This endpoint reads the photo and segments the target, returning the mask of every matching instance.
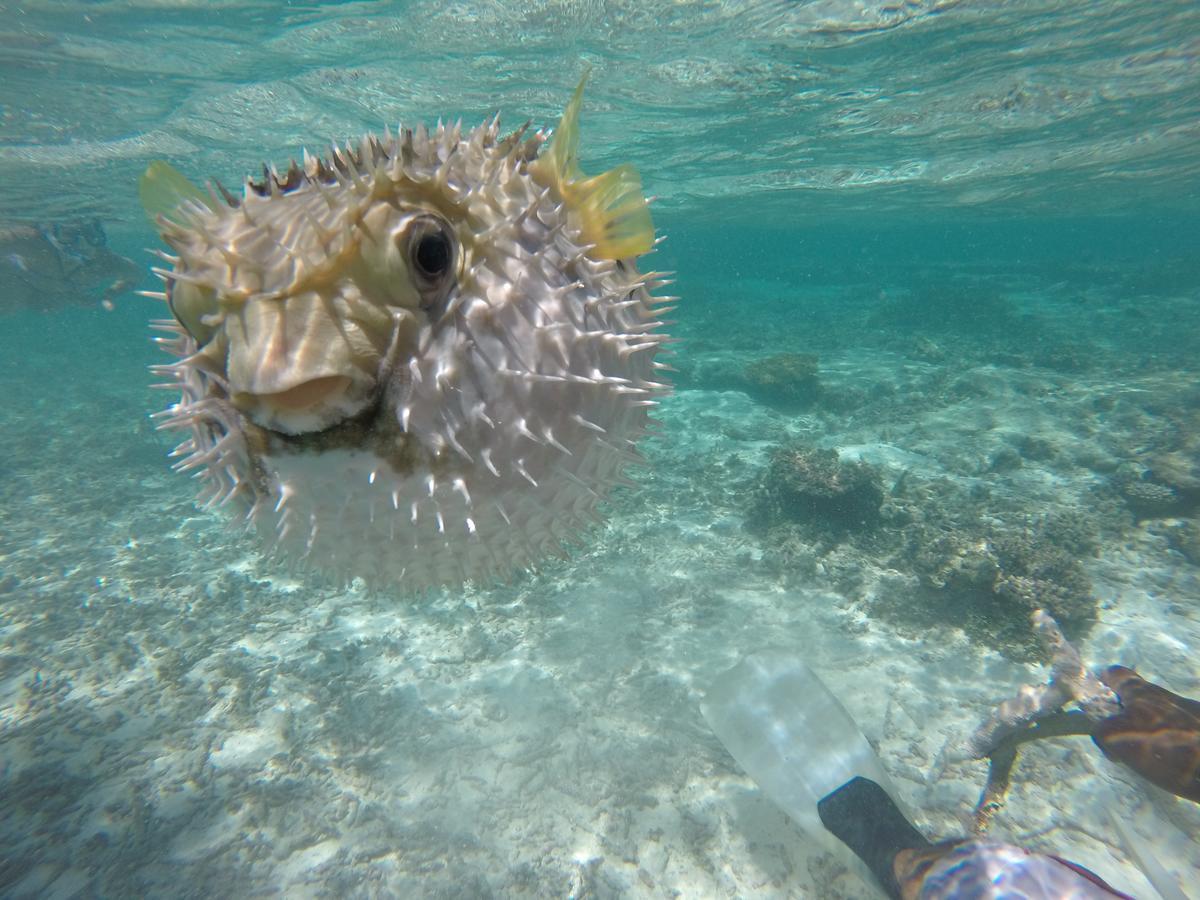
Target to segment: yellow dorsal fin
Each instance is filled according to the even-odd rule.
[[[546,153],[535,163],[538,173],[558,187],[565,200],[581,217],[584,241],[595,246],[591,254],[598,258],[619,259],[643,254],[652,248],[654,236],[654,228],[638,172],[628,163],[596,176],[585,178],[578,164],[579,116],[587,75],[586,71],[564,112]]]
[[[163,160],[152,161],[139,180],[139,198],[148,217],[156,224],[159,216],[169,217],[185,200],[195,200],[211,208],[212,203],[209,197],[175,168]]]

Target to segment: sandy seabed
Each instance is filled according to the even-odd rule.
[[[958,761],[951,750],[1003,699],[1047,674],[1039,664],[1013,661],[949,624],[917,629],[871,613],[876,603],[907,602],[908,581],[866,562],[849,585],[821,558],[803,576],[789,570],[745,528],[749,490],[775,445],[802,438],[872,463],[891,481],[903,474],[985,486],[1032,509],[1082,510],[1104,478],[1086,464],[1103,441],[1134,444],[1155,415],[1144,403],[1122,419],[1096,412],[1095,396],[1174,397],[1196,385],[1176,374],[1076,376],[982,364],[968,372],[980,389],[886,415],[777,414],[740,393],[685,385],[662,408],[663,435],[648,442],[640,488],[616,496],[610,519],[569,556],[501,587],[398,597],[317,586],[279,574],[221,514],[196,511],[187,479],[166,470],[163,441],[144,420],[147,397],[140,385],[116,385],[100,405],[51,357],[32,370],[6,363],[0,486],[0,893],[13,897],[136,896],[875,897],[841,860],[814,852],[803,834],[767,801],[712,735],[697,705],[707,682],[746,654],[767,647],[795,652],[824,678],[870,737],[917,823],[930,835],[962,834],[986,774],[983,763]],[[1200,808],[1165,795],[1105,760],[1084,738],[1036,743],[1021,756],[1008,806],[994,821],[992,835],[1081,862],[1135,897],[1154,896],[1108,819],[1119,815],[1189,892],[1200,884]],[[1079,648],[1092,664],[1123,663],[1183,695],[1200,697],[1200,571],[1169,545],[1159,522],[1133,521],[1084,563],[1099,601],[1099,620]],[[850,350],[821,356],[831,386],[917,383],[937,365]],[[980,465],[1014,433],[1036,433],[1057,448],[1050,458],[998,473]]]

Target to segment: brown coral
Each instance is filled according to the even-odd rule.
[[[807,409],[822,398],[822,388],[818,374],[818,357],[814,354],[781,353],[750,362],[742,370],[738,385],[755,399],[767,405],[785,411]]]
[[[862,462],[842,462],[836,450],[824,450],[797,446],[776,451],[761,482],[750,525],[765,529],[781,524],[799,524],[836,537],[847,533],[874,529],[879,524],[884,495],[880,477],[874,469]]]

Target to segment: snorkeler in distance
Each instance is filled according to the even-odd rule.
[[[97,301],[106,309],[113,309],[113,299],[134,286],[142,275],[138,265],[109,249],[104,228],[98,220],[40,224],[0,223],[0,314],[24,309],[51,310]]]
[[[1131,768],[1151,782],[1185,799],[1196,800],[1200,762],[1200,704],[1142,680],[1132,670],[1113,666],[1098,676],[1086,669],[1049,616],[1038,612],[1034,624],[1053,653],[1053,675],[1045,686],[1024,689],[1016,700],[1004,702],[968,742],[969,755],[990,760],[989,778],[975,816],[977,836],[934,843],[925,838],[901,811],[875,753],[841,704],[809,668],[789,654],[768,653],[751,656],[716,680],[701,705],[706,719],[728,751],[765,793],[814,840],[832,850],[847,847],[866,865],[889,897],[910,900],[1029,898],[1128,898],[1081,865],[979,836],[1003,801],[1019,744],[1035,739],[1073,734],[1089,734],[1106,756]],[[1164,900],[1184,899],[1175,881],[1119,821],[1113,821],[1131,854]]]

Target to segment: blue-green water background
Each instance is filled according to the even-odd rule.
[[[704,795],[701,787],[739,777],[696,715],[693,682],[789,629],[779,598],[811,587],[749,570],[760,551],[741,532],[746,480],[712,460],[739,455],[750,476],[763,469],[766,446],[790,435],[830,444],[884,440],[937,458],[936,426],[867,408],[782,419],[717,388],[722,365],[784,351],[812,353],[867,395],[911,342],[931,335],[956,364],[1016,385],[1028,367],[1048,375],[1028,403],[1148,391],[1157,404],[1086,420],[1098,448],[1132,466],[1148,446],[1192,453],[1200,292],[1200,6],[1192,2],[801,2],[147,3],[25,3],[0,6],[0,221],[38,223],[99,217],[114,250],[141,261],[157,240],[137,205],[135,179],[149,161],[165,157],[193,178],[236,184],[247,171],[388,123],[491,117],[552,127],[583,69],[591,69],[583,119],[583,166],[591,173],[628,160],[639,167],[666,242],[649,263],[677,273],[680,393],[665,405],[645,495],[629,492],[593,549],[518,586],[420,605],[344,600],[301,584],[275,590],[250,548],[192,507],[192,484],[166,471],[166,443],[145,416],[167,400],[149,389],[151,301],[125,294],[106,312],[92,299],[43,311],[0,311],[0,581],[6,843],[19,849],[0,865],[0,892],[19,895],[240,894],[287,885],[292,893],[630,894],[858,896],[845,882],[791,872],[798,835],[743,793]],[[1194,697],[1200,682],[1186,628],[1197,614],[1195,566],[1132,518],[1111,534],[1093,576],[1105,604],[1152,596],[1147,631],[1180,634],[1181,648],[1104,636],[1091,657],[1147,665]],[[978,294],[1010,297],[1028,327],[959,315],[952,323],[872,318],[889,298],[948,293],[968,310]],[[912,769],[932,770],[938,726],[970,723],[1037,671],[1011,670],[972,644],[990,668],[962,713],[910,724],[902,743],[930,742]],[[932,830],[952,831],[978,786],[908,793]],[[1066,465],[1039,490],[1013,496],[1030,514],[1080,502]],[[969,678],[927,647],[929,682],[904,694],[931,696]],[[223,739],[272,733],[232,763],[214,762]],[[998,391],[998,432],[1028,427],[1008,391]],[[840,636],[830,659],[855,672],[871,655]],[[1030,813],[1013,832],[1057,827],[1070,817]],[[854,713],[881,723],[884,708],[864,693]],[[456,725],[477,704],[484,726]],[[941,462],[954,475],[953,431]],[[1064,347],[1084,362],[1055,368]],[[557,802],[572,811],[538,824]],[[983,426],[963,421],[963,442]]]

